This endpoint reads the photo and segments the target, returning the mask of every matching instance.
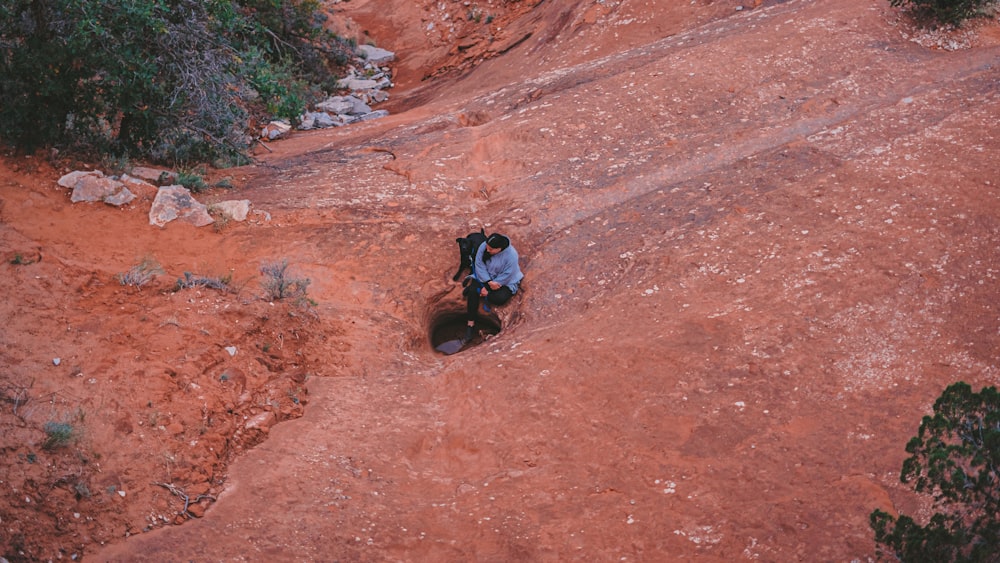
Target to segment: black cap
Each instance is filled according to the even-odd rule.
[[[510,245],[510,241],[506,236],[496,233],[489,235],[487,242],[490,247],[500,249],[505,249]]]

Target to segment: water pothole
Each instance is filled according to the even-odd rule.
[[[476,345],[482,342],[484,337],[495,335],[501,331],[501,322],[494,314],[479,314],[476,319],[472,341],[458,343],[466,338],[467,317],[464,309],[453,309],[438,312],[433,316],[429,326],[429,333],[432,347],[440,352],[450,354]]]

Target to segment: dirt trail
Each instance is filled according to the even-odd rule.
[[[262,156],[267,166],[240,171],[239,194],[272,217],[213,233],[188,229],[148,230],[139,214],[79,210],[17,174],[17,196],[4,187],[4,251],[39,245],[62,265],[13,270],[27,303],[4,310],[10,325],[24,328],[49,298],[60,305],[37,321],[42,331],[72,327],[73,342],[43,346],[40,332],[22,340],[7,332],[3,357],[22,374],[60,354],[84,363],[99,349],[97,382],[110,423],[105,435],[136,454],[100,449],[128,496],[61,497],[61,525],[90,560],[595,561],[865,560],[875,555],[867,518],[874,507],[916,512],[925,505],[897,485],[903,447],[942,388],[960,378],[976,386],[997,381],[998,171],[998,48],[994,43],[954,52],[926,49],[903,36],[906,30],[887,6],[854,0],[770,3],[740,11],[726,2],[649,11],[636,2],[525,2],[499,17],[494,41],[448,52],[446,22],[459,38],[485,32],[433,11],[446,3],[414,3],[407,14],[367,0],[342,6],[370,32],[399,40],[409,110],[351,128],[299,134]],[[435,354],[427,339],[434,314],[458,305],[454,238],[480,225],[509,234],[521,253],[526,288],[505,311],[501,335],[454,357]],[[236,295],[129,292],[100,283],[146,249],[154,250],[168,272],[234,269],[244,288]],[[131,468],[182,425],[171,459],[207,459],[201,445],[261,414],[284,421],[243,437],[211,476],[176,460]],[[252,279],[261,260],[284,257],[310,282],[315,314],[257,299]],[[178,501],[150,480],[209,486],[217,498],[199,518],[138,534],[151,509],[168,515]],[[196,397],[210,408],[245,410],[197,425],[198,404],[151,429],[149,404],[179,405]],[[97,501],[127,508],[111,528],[80,526]],[[94,247],[65,231],[81,212],[94,220]],[[220,374],[267,384],[248,400]],[[52,210],[52,223],[31,222],[35,206]],[[406,60],[406,47],[439,51]],[[89,266],[111,247],[112,264]],[[74,394],[88,385],[71,378]]]

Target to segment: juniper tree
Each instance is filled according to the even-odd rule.
[[[950,385],[934,403],[934,416],[924,416],[917,434],[905,445],[910,457],[904,461],[900,475],[901,481],[912,486],[916,492],[933,495],[935,512],[924,526],[905,514],[896,518],[881,510],[875,510],[870,517],[875,539],[883,555],[907,562],[994,562],[1000,560],[1000,395],[995,387],[986,387],[976,394],[964,381]]]

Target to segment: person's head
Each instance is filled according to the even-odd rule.
[[[511,245],[507,236],[496,233],[489,235],[486,242],[487,246],[486,250],[489,254],[494,255],[502,251]]]

